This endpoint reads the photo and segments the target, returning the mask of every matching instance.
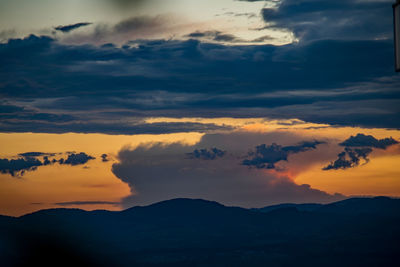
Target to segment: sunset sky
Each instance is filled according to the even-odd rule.
[[[46,208],[69,208],[118,210],[178,197],[201,198],[241,207],[260,207],[280,203],[327,203],[353,196],[387,196],[400,197],[400,75],[394,71],[392,0],[212,0],[195,1],[191,0],[0,0],[0,214],[16,216]]]

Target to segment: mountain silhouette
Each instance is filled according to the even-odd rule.
[[[69,266],[79,264],[86,266],[338,266],[399,266],[400,244],[400,200],[383,197],[375,198],[354,198],[325,205],[317,204],[286,204],[271,206],[259,209],[247,209],[236,207],[227,207],[216,202],[197,199],[176,199],[160,202],[152,205],[134,207],[120,212],[104,211],[86,211],[75,209],[57,209],[43,210],[16,218],[0,216],[0,266]]]

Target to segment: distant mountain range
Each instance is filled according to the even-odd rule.
[[[318,204],[285,204],[256,209],[247,209],[236,207],[227,207],[215,202],[197,199],[174,199],[143,207],[136,207],[119,212],[103,211],[86,211],[74,209],[59,209],[43,210],[17,218],[0,216],[0,266],[189,266],[396,266],[400,266],[400,200],[383,197],[374,198],[354,198],[326,205]]]

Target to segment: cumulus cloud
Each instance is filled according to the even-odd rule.
[[[91,156],[83,152],[80,153],[73,153],[69,154],[67,158],[64,160],[65,159],[60,159],[59,162],[60,164],[76,166],[77,165],[81,165],[85,164],[90,160],[92,160],[96,158]]]
[[[359,166],[362,160],[365,162],[362,164],[366,164],[371,160],[367,157],[373,152],[373,148],[385,150],[390,146],[400,143],[392,138],[377,139],[370,135],[365,135],[360,133],[355,136],[352,136],[338,145],[345,146],[344,151],[338,154],[338,159],[331,163],[327,166],[322,169],[325,170],[333,170],[353,168]]]
[[[298,145],[292,146],[288,146],[284,147],[280,145],[274,143],[270,145],[263,144],[256,147],[255,151],[248,152],[248,158],[242,161],[243,165],[251,167],[255,167],[259,169],[274,169],[277,162],[282,161],[287,161],[290,154],[294,154],[307,151],[312,149],[316,149],[317,145],[322,144],[322,142],[316,141],[311,142],[304,142]]]
[[[250,207],[259,206],[285,201],[296,202],[327,202],[344,197],[340,195],[331,195],[312,188],[308,185],[298,185],[286,177],[276,177],[273,172],[243,166],[240,159],[246,152],[248,142],[255,143],[259,138],[270,139],[270,135],[248,135],[246,141],[238,144],[235,140],[246,135],[244,132],[233,134],[219,134],[207,135],[197,144],[190,146],[178,143],[170,144],[147,144],[134,148],[123,148],[118,155],[119,162],[113,164],[112,171],[117,177],[130,186],[132,195],[122,200],[124,207],[141,204],[146,204],[167,199],[182,197],[210,199],[230,205],[237,205]],[[218,145],[228,152],[222,157],[216,157],[212,160],[194,160],[186,155],[195,151],[196,147]],[[221,138],[224,142],[218,143]]]
[[[360,165],[360,160],[363,159],[365,164],[369,163],[368,155],[372,152],[372,148],[358,148],[354,149],[350,148],[344,148],[346,149],[342,152],[338,154],[338,159],[331,163],[327,166],[322,169],[325,170],[333,170],[344,169],[353,168]]]
[[[24,152],[26,153],[21,153],[17,155],[18,159],[0,159],[0,172],[4,174],[9,174],[14,177],[15,176],[23,176],[26,172],[31,171],[35,171],[38,167],[43,166],[49,165],[57,162],[56,158],[51,160],[49,159],[57,154],[56,153],[36,152]]]
[[[67,158],[57,158],[56,155],[61,155],[64,153],[57,153],[35,152],[25,152],[17,155],[18,159],[0,159],[0,172],[4,174],[9,174],[14,177],[17,176],[23,176],[26,172],[31,171],[35,171],[41,166],[45,166],[57,163],[63,165],[69,165],[74,166],[86,164],[90,160],[94,160],[95,158],[83,152],[77,153],[71,152],[67,152]],[[106,153],[106,157],[101,157],[103,158],[102,162],[108,161]]]
[[[352,136],[348,139],[341,143],[340,144],[341,146],[352,147],[370,147],[382,149],[385,149],[390,146],[396,144],[400,143],[391,137],[382,139],[377,139],[371,135],[365,135],[359,132],[356,136]]]
[[[15,176],[23,176],[26,171],[33,171],[37,169],[37,167],[44,165],[41,161],[35,158],[29,157],[24,157],[26,158],[12,159],[0,159],[0,172],[4,174],[9,174],[14,177]]]

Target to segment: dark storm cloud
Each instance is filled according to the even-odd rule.
[[[390,146],[396,144],[400,143],[399,142],[392,138],[377,139],[371,135],[365,135],[361,133],[360,133],[355,136],[352,136],[348,139],[341,143],[340,144],[341,146],[352,147],[369,147],[376,148],[385,149]]]
[[[62,32],[69,32],[82,27],[87,26],[92,24],[93,23],[85,22],[81,22],[83,23],[78,23],[69,25],[59,26],[55,27],[54,29]]]
[[[213,148],[209,149],[196,149],[192,152],[187,154],[188,157],[193,159],[212,160],[225,156],[226,152],[217,148]]]
[[[284,28],[293,31],[295,35],[303,40],[328,39],[367,39],[371,40],[379,38],[392,38],[392,10],[391,5],[393,1],[378,1],[339,0],[337,1],[313,0],[282,0],[277,8],[266,8],[262,10],[262,14],[266,23],[272,23],[272,27]]]
[[[360,133],[355,136],[352,136],[343,142],[338,145],[345,146],[344,151],[338,154],[338,159],[331,163],[327,166],[322,169],[325,170],[333,170],[353,168],[359,166],[362,159],[364,160],[364,164],[366,164],[370,161],[368,157],[373,151],[373,148],[381,149],[385,150],[390,146],[400,143],[392,138],[377,139],[370,135],[365,135]]]
[[[338,1],[334,2],[311,0],[298,1],[298,10],[293,1],[285,0],[276,11],[264,11],[276,27],[292,28],[299,35],[303,35],[303,41],[282,46],[228,46],[204,43],[197,40],[179,41],[158,40],[154,41],[136,40],[119,47],[110,44],[98,47],[89,45],[65,45],[48,37],[30,36],[24,39],[14,39],[0,45],[0,96],[4,101],[0,110],[0,132],[96,132],[122,134],[182,132],[194,130],[205,132],[216,128],[216,125],[186,124],[149,124],[137,122],[130,125],[131,118],[155,117],[159,116],[180,117],[184,114],[193,117],[250,117],[295,118],[311,122],[353,126],[400,128],[400,79],[393,73],[393,41],[383,36],[392,32],[392,24],[387,22],[391,15],[391,6],[383,2]],[[109,30],[130,33],[129,29],[137,27],[147,33],[149,25],[158,29],[163,25],[153,18],[129,18],[103,32],[99,29],[99,35],[106,34]],[[216,38],[219,32],[192,32],[193,38]],[[219,36],[223,39],[232,41],[233,36]],[[361,27],[359,32],[353,27]],[[345,23],[346,15],[349,21]]]
[[[71,165],[73,166],[86,164],[89,160],[92,160],[96,158],[91,156],[83,152],[80,153],[73,153],[69,154],[67,158],[64,160],[65,159],[60,159],[59,162],[60,164],[67,165]]]
[[[307,151],[309,150],[316,149],[317,145],[322,144],[322,142],[316,141],[311,142],[304,142],[298,145],[292,146],[282,146],[274,143],[270,145],[263,144],[256,147],[255,151],[248,152],[248,158],[242,161],[243,165],[251,167],[255,167],[259,169],[274,169],[277,162],[282,161],[287,161],[289,155]]]

